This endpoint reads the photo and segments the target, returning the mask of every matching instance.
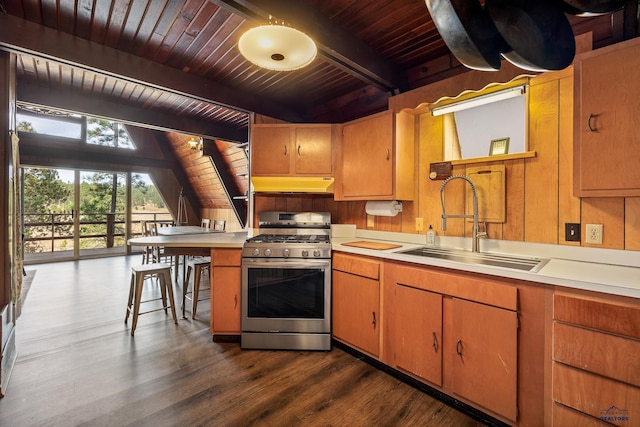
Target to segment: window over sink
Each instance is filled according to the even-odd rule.
[[[523,83],[502,88],[495,88],[490,92],[479,94],[463,94],[455,99],[447,98],[432,104],[431,110],[433,115],[443,115],[443,121],[444,161],[453,161],[508,154],[525,153],[528,149],[527,131],[528,115],[528,87]]]

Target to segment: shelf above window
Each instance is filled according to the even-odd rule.
[[[478,163],[484,163],[501,161],[510,160],[530,158],[536,157],[537,154],[536,151],[529,151],[523,152],[510,154],[489,156],[464,159],[456,160],[452,160],[451,163],[453,165],[462,165]]]

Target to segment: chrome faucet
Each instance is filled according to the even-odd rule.
[[[442,231],[446,231],[446,222],[447,218],[473,218],[472,243],[472,252],[479,252],[479,237],[486,237],[486,224],[485,227],[485,232],[479,232],[478,207],[478,201],[476,188],[471,179],[463,175],[453,175],[445,180],[440,187],[440,196],[442,208],[442,217],[441,227]],[[447,184],[456,179],[462,179],[469,183],[471,187],[473,199],[473,215],[468,215],[464,214],[460,215],[447,215],[445,211],[444,190]]]

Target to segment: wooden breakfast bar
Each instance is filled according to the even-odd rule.
[[[246,232],[198,232],[199,227],[182,226],[178,227],[167,228],[162,235],[129,239],[128,244],[132,246],[145,246],[162,247],[164,251],[164,255],[177,257],[182,256],[211,256],[210,280],[212,297],[211,306],[210,330],[214,340],[218,338],[225,339],[230,336],[239,337],[240,331],[240,281],[241,269],[240,265],[242,247],[250,233]]]

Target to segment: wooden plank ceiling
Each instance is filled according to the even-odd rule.
[[[251,112],[291,122],[325,122],[340,123],[385,110],[389,96],[467,71],[450,52],[436,29],[423,0],[82,0],[0,0],[0,48],[18,53],[18,98],[25,102],[110,118],[129,124],[215,140],[247,142]],[[275,72],[259,68],[244,59],[236,46],[240,35],[253,26],[268,22],[270,15],[312,35],[319,46],[319,55],[308,67],[292,72]],[[629,22],[633,22],[637,36],[637,1],[630,0],[626,9],[610,14],[593,17],[568,16],[575,35],[592,31],[595,48],[622,40]],[[192,155],[176,143],[176,156],[184,156],[186,171]],[[216,207],[205,200],[216,200],[211,194],[202,193],[203,207]]]

